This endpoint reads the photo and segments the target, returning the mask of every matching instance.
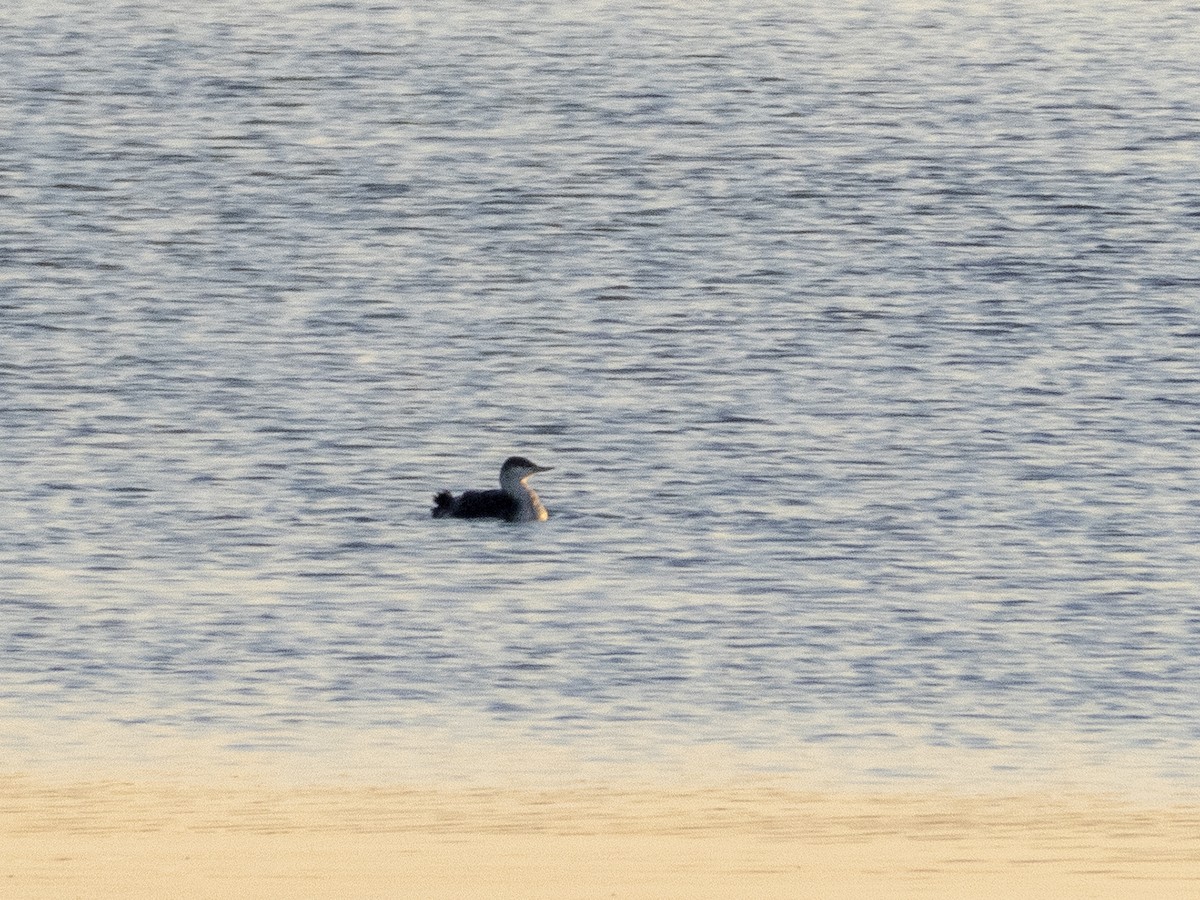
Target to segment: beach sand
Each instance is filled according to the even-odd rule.
[[[12,898],[276,898],[337,897],[506,898],[950,898],[1200,898],[1200,807],[1135,803],[1097,796],[906,794],[798,791],[794,787],[748,782],[690,788],[600,784],[548,788],[275,784],[254,778],[89,780],[14,774],[0,777],[0,895]]]

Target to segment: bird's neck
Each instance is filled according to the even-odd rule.
[[[536,493],[524,480],[514,476],[500,478],[503,491],[516,500],[519,508],[518,519],[522,521],[545,521],[548,517],[548,513]]]
[[[500,478],[500,482],[502,490],[511,495],[517,497],[529,490],[529,489],[517,472],[502,472]]]
[[[536,492],[526,484],[522,483],[523,491],[516,496],[521,507],[521,520],[529,520],[544,521],[548,519],[548,512],[542,504]]]

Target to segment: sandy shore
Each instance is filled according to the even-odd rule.
[[[908,795],[808,793],[760,783],[688,789],[601,785],[548,789],[364,786],[281,786],[259,781],[86,781],[0,775],[0,895],[13,898],[312,897],[529,898],[876,898],[880,897],[1179,898],[1200,896],[1200,807],[1141,805],[1097,797]]]

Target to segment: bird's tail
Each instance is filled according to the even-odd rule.
[[[435,505],[431,511],[432,517],[436,518],[447,517],[451,515],[454,507],[454,498],[451,492],[444,490],[435,495],[434,499]]]

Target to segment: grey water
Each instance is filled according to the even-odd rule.
[[[0,14],[0,751],[8,766],[168,757],[190,741],[232,756],[268,753],[331,773],[355,757],[413,770],[600,765],[655,772],[712,757],[725,769],[890,784],[1084,778],[1200,789],[1200,84],[1200,5],[1174,0],[1151,4],[674,2],[215,2],[187,15],[147,1],[49,2]],[[556,469],[534,480],[552,516],[541,526],[430,520],[435,490],[494,487],[501,460],[515,452]]]

